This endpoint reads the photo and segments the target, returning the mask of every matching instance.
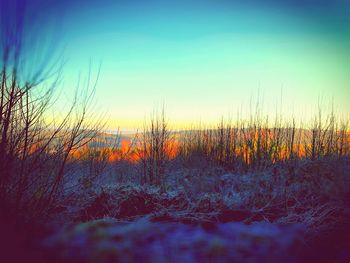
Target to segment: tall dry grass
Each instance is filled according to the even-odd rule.
[[[179,140],[180,145],[178,155],[182,157],[186,162],[190,162],[197,158],[212,162],[225,168],[231,170],[260,170],[268,167],[274,164],[291,160],[309,159],[313,160],[326,157],[341,158],[349,155],[350,135],[348,127],[348,121],[338,121],[333,112],[323,118],[321,111],[313,121],[311,126],[305,125],[301,123],[297,126],[295,119],[289,122],[283,122],[280,117],[276,118],[272,124],[270,124],[267,117],[251,117],[248,121],[240,119],[234,122],[221,120],[216,127],[197,127],[197,129],[183,132]]]

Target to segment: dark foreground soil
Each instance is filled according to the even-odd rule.
[[[62,227],[57,226],[51,229],[40,229],[40,226],[12,229],[13,224],[2,225],[1,250],[1,262],[345,262],[350,262],[350,238],[349,226],[344,226],[333,232],[313,240],[306,241],[305,236],[307,229],[301,224],[284,225],[275,223],[262,222],[253,222],[246,224],[239,222],[229,222],[225,223],[215,222],[167,222],[164,217],[163,222],[159,222],[159,218],[145,215],[131,222],[123,222],[109,218],[94,220],[83,223],[76,223]]]

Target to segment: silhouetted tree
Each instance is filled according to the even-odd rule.
[[[55,53],[53,45],[45,48],[51,52],[37,51],[38,55],[31,50],[37,50],[33,44],[41,45],[45,43],[43,35],[36,35],[41,41],[35,42],[30,23],[26,24],[26,1],[22,0],[13,1],[9,0],[3,0],[0,5],[1,19],[1,38],[0,109],[0,198],[2,203],[16,212],[26,212],[38,216],[48,212],[55,203],[59,194],[65,174],[65,167],[72,153],[95,137],[101,127],[101,123],[86,120],[91,111],[90,106],[93,98],[97,79],[92,83],[90,70],[83,88],[78,87],[71,105],[61,120],[48,121],[48,115],[57,98],[55,96],[58,85],[62,76],[61,72],[63,64],[61,60],[52,60]],[[36,16],[28,17],[32,22]],[[94,119],[90,115],[88,119]]]

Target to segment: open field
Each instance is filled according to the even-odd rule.
[[[306,0],[299,1],[255,0],[155,0],[149,1],[127,0],[0,0],[0,262],[75,263],[153,262],[162,263],[223,262],[350,263],[350,63],[350,1]]]

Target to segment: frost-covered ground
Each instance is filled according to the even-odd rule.
[[[262,171],[253,171],[241,173],[229,172],[217,167],[208,168],[188,167],[169,171],[166,177],[165,189],[149,185],[141,185],[132,180],[120,180],[107,174],[105,179],[101,178],[93,183],[93,187],[81,183],[80,178],[74,178],[74,188],[68,187],[47,220],[46,230],[37,237],[37,233],[42,227],[39,223],[31,233],[36,238],[28,240],[46,257],[41,262],[286,262],[350,262],[350,161],[346,160],[326,160],[302,161],[297,164],[280,164]],[[19,236],[24,235],[19,230]]]

